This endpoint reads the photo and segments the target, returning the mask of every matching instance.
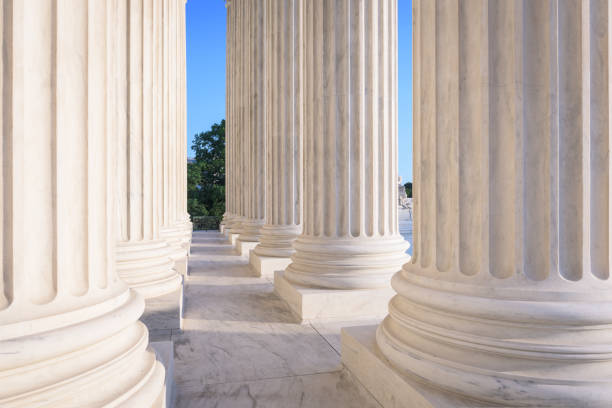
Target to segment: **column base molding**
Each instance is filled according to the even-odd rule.
[[[258,245],[258,241],[244,241],[240,239],[237,239],[235,246],[236,246],[236,251],[243,257],[249,257],[249,255],[254,248]]]
[[[275,257],[259,255],[256,250],[250,253],[249,260],[250,265],[256,276],[267,278],[274,278],[274,273],[277,271],[283,271],[291,262],[291,258],[285,257]]]
[[[111,299],[113,307],[108,310],[106,304],[90,307],[91,318],[83,321],[64,323],[60,326],[45,324],[45,320],[56,321],[59,315],[32,321],[31,326],[45,329],[23,336],[3,339],[0,343],[0,383],[0,406],[5,408],[55,406],[69,407],[103,406],[165,407],[164,368],[156,359],[155,353],[148,347],[148,332],[146,326],[137,320],[143,312],[144,302],[139,293],[127,289]]]
[[[484,405],[463,399],[454,397],[420,383],[409,377],[394,367],[379,349],[376,343],[376,332],[378,326],[373,325],[341,328],[342,362],[359,380],[384,408],[445,408],[478,407],[493,406],[490,404]]]
[[[274,283],[275,291],[289,306],[292,311],[300,321],[324,321],[353,320],[382,318],[386,315],[388,303],[395,293],[390,287],[377,289],[355,289],[349,290],[317,288],[303,286],[290,281],[285,278],[285,271],[276,271],[274,275]]]
[[[181,285],[182,279],[177,271],[172,258],[176,251],[163,240],[153,240],[149,241],[123,242],[117,244],[117,271],[121,279],[131,288],[137,291],[146,299],[161,296],[176,291]]]

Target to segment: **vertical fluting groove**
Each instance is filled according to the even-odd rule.
[[[323,223],[324,236],[331,237],[337,233],[337,212],[336,191],[337,173],[336,164],[338,160],[337,153],[337,139],[341,136],[337,134],[336,123],[336,114],[335,110],[337,106],[335,88],[336,79],[334,65],[336,56],[337,40],[335,29],[335,18],[342,19],[346,17],[341,14],[337,14],[337,6],[340,0],[326,1],[323,7],[324,16],[323,41],[321,45],[323,50],[323,70],[322,74],[323,90],[321,94],[322,115],[324,142],[323,154],[324,160],[321,177],[323,181],[323,200],[327,205],[327,222]]]
[[[435,257],[435,235],[437,220],[435,211],[436,193],[435,159],[436,143],[435,136],[436,128],[435,124],[436,116],[436,80],[435,75],[436,67],[435,48],[428,44],[436,44],[436,31],[437,23],[435,13],[435,2],[421,1],[419,5],[420,21],[420,40],[419,44],[421,59],[419,79],[420,85],[420,129],[419,141],[421,148],[419,152],[420,157],[419,180],[420,229],[419,237],[421,253],[421,266],[426,269],[433,264]]]
[[[350,141],[349,151],[351,166],[349,170],[349,180],[360,180],[349,190],[350,196],[347,205],[349,209],[349,221],[350,228],[348,232],[352,237],[357,237],[365,229],[361,220],[363,204],[363,187],[362,178],[363,167],[361,138],[363,133],[361,127],[363,113],[362,109],[360,88],[363,68],[363,44],[360,37],[363,27],[363,3],[357,5],[353,2],[349,10],[351,22],[348,27],[350,48],[349,59],[349,110],[351,114],[348,125]]]
[[[372,226],[371,236],[375,236],[379,234],[381,221],[380,216],[380,200],[382,193],[377,179],[380,166],[380,133],[379,100],[380,94],[379,67],[377,61],[379,54],[379,45],[378,41],[379,27],[379,11],[373,2],[369,2],[366,15],[370,16],[369,26],[366,32],[366,41],[368,41],[369,54],[367,60],[369,67],[366,81],[371,85],[371,94],[367,96],[366,105],[368,110],[369,122],[367,139],[371,146],[370,157],[369,179],[365,182],[371,186],[371,209],[373,221]]]
[[[420,156],[421,146],[421,74],[420,76],[422,61],[421,54],[421,0],[413,0],[412,9],[413,16],[412,27],[413,36],[412,40],[413,52],[413,92],[412,96],[413,100],[413,161],[412,165],[413,169],[413,212],[412,216],[413,222],[413,235],[411,264],[415,265],[420,265],[420,255],[422,250],[421,227],[420,205],[421,195],[421,177],[420,164],[421,160]]]
[[[392,12],[390,24],[390,29],[392,41],[390,45],[391,55],[391,72],[392,82],[390,85],[392,108],[391,106],[392,116],[391,120],[392,126],[392,132],[390,135],[390,142],[393,148],[391,156],[392,182],[391,188],[392,194],[389,205],[392,216],[391,219],[391,234],[395,235],[399,234],[398,206],[398,189],[396,185],[399,181],[398,160],[398,88],[399,84],[398,73],[398,3],[392,0],[391,4],[392,8]]]
[[[106,190],[99,186],[105,186],[104,162],[105,156],[100,153],[105,151],[105,142],[107,127],[106,119],[107,115],[106,97],[105,92],[107,88],[106,76],[107,62],[106,54],[107,46],[106,40],[107,26],[106,3],[89,0],[88,5],[90,10],[88,14],[88,49],[87,78],[88,93],[87,108],[88,112],[87,131],[87,192],[86,202],[88,231],[87,232],[87,268],[89,272],[89,286],[102,287],[107,272],[105,262],[106,252],[100,248],[105,248],[106,240],[106,232],[105,204]]]
[[[520,205],[511,197],[517,197],[518,179],[517,163],[520,155],[519,140],[521,134],[518,104],[520,100],[517,67],[520,42],[516,41],[516,29],[519,3],[513,2],[497,2],[489,4],[489,30],[490,48],[489,61],[490,83],[490,142],[489,147],[490,163],[490,177],[489,190],[491,206],[489,210],[490,226],[489,250],[490,254],[490,273],[497,278],[508,278],[518,271],[516,247],[519,234],[516,217],[520,218]]]
[[[142,75],[142,99],[143,103],[142,116],[142,170],[142,239],[149,240],[153,238],[152,231],[152,205],[153,201],[152,196],[152,168],[154,161],[152,154],[153,141],[152,138],[152,100],[153,96],[152,91],[153,84],[151,75],[152,71],[152,65],[151,56],[153,44],[152,37],[152,15],[151,0],[143,0],[143,10],[142,41],[141,45],[143,52]]]
[[[57,73],[58,77],[57,96],[57,117],[58,129],[56,150],[57,188],[56,192],[57,212],[58,268],[62,273],[58,282],[58,292],[64,294],[83,295],[88,289],[87,274],[87,251],[73,251],[87,241],[87,210],[86,206],[87,186],[86,172],[87,164],[87,47],[88,28],[87,24],[88,16],[87,1],[72,7],[66,4],[58,3],[57,13],[58,43]]]
[[[583,203],[582,185],[583,181],[582,166],[583,147],[582,138],[583,109],[582,94],[582,26],[581,5],[575,2],[559,2],[557,27],[558,43],[558,108],[559,116],[558,133],[558,145],[559,157],[558,161],[559,211],[558,217],[559,223],[559,274],[567,280],[581,275],[583,255],[582,251],[583,243],[582,235]]]
[[[523,17],[523,81],[522,85],[523,99],[523,130],[524,134],[522,151],[524,159],[522,171],[524,216],[522,221],[524,233],[523,245],[523,270],[525,275],[534,280],[545,280],[550,271],[551,221],[551,182],[550,166],[552,130],[551,125],[551,98],[552,90],[550,86],[551,69],[550,18],[550,5],[546,2],[534,2],[526,0],[522,2],[524,10]]]
[[[2,114],[1,118],[2,134],[2,142],[0,146],[0,156],[3,164],[0,168],[0,178],[2,182],[2,189],[0,193],[0,224],[2,228],[0,235],[0,255],[2,259],[2,273],[0,277],[0,310],[5,309],[14,301],[14,249],[15,232],[13,210],[15,197],[14,186],[14,164],[13,156],[14,122],[13,117],[15,113],[14,106],[15,96],[13,91],[15,78],[13,72],[15,65],[15,53],[12,45],[15,40],[13,32],[14,0],[9,0],[4,2],[0,10],[0,18],[2,41],[2,63],[1,69]]]
[[[610,107],[609,78],[609,29],[608,10],[610,6],[608,0],[592,0],[590,5],[589,22],[589,59],[590,69],[588,73],[590,82],[590,165],[587,169],[590,176],[590,193],[589,197],[590,229],[589,244],[591,265],[590,269],[593,275],[601,279],[607,279],[609,275],[610,222],[609,218],[610,204],[610,144],[609,111]]]
[[[455,256],[457,223],[457,190],[456,170],[458,166],[457,145],[459,118],[458,95],[458,36],[459,32],[458,23],[459,10],[458,3],[453,0],[440,0],[436,3],[436,41],[435,45],[436,55],[435,73],[437,82],[436,87],[436,114],[435,127],[436,149],[435,153],[436,197],[436,264],[438,271],[447,272],[453,265]]]
[[[382,118],[380,138],[382,142],[381,157],[380,161],[381,165],[378,174],[377,180],[380,185],[382,193],[379,209],[382,213],[381,222],[379,232],[380,236],[385,236],[388,232],[388,228],[390,221],[390,210],[389,205],[392,194],[390,188],[395,186],[396,180],[390,183],[388,181],[392,173],[390,167],[389,153],[390,143],[389,138],[391,134],[390,129],[390,91],[388,49],[389,38],[388,34],[389,16],[388,0],[377,0],[377,6],[379,10],[379,66],[383,66],[379,72],[380,88],[382,91],[381,103],[378,108]]]
[[[372,230],[372,217],[369,211],[367,191],[369,187],[365,182],[367,177],[367,165],[368,161],[366,158],[368,148],[366,142],[366,106],[365,102],[366,92],[355,92],[365,86],[367,47],[365,39],[366,27],[366,15],[365,2],[360,2],[355,9],[356,16],[355,21],[355,31],[352,36],[353,40],[356,44],[353,48],[357,54],[354,58],[356,63],[355,66],[358,67],[352,77],[354,101],[354,110],[353,121],[355,125],[355,147],[357,159],[355,164],[357,169],[356,173],[359,181],[359,194],[358,207],[353,213],[352,235],[356,237],[361,235],[366,236],[370,235]]]
[[[461,2],[459,12],[459,57],[458,61],[459,77],[459,139],[458,144],[459,166],[458,197],[459,230],[458,243],[459,271],[465,275],[477,275],[481,270],[482,260],[485,255],[483,248],[485,228],[486,198],[486,167],[485,162],[488,150],[486,143],[488,135],[487,119],[488,115],[486,86],[488,77],[487,28],[487,0],[480,0],[476,3]]]
[[[349,93],[350,89],[350,56],[351,52],[349,31],[351,24],[351,19],[349,5],[350,0],[342,0],[337,3],[338,7],[337,12],[342,18],[346,19],[346,25],[335,24],[334,79],[336,100],[334,105],[336,142],[335,170],[336,174],[335,184],[336,228],[335,236],[346,237],[350,234],[349,223],[350,169],[351,163],[349,154],[351,133],[348,124],[352,116]]]
[[[581,166],[582,182],[581,186],[582,212],[581,236],[582,241],[581,250],[581,269],[566,277],[568,279],[574,281],[580,280],[584,275],[584,273],[590,269],[591,261],[589,248],[590,244],[591,215],[590,211],[591,181],[589,171],[591,168],[590,152],[591,148],[591,124],[590,120],[591,104],[591,90],[589,77],[591,68],[590,51],[590,0],[581,2],[581,55],[580,59],[582,63],[581,69],[582,91],[582,133],[578,135],[582,138],[583,144],[581,154]]]

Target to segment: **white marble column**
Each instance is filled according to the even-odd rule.
[[[242,230],[242,225],[245,218],[244,203],[245,192],[243,178],[245,162],[242,157],[243,149],[243,141],[245,136],[244,127],[244,97],[245,57],[244,53],[247,48],[247,40],[244,36],[245,30],[245,2],[241,0],[232,0],[229,4],[228,10],[230,18],[230,28],[229,45],[230,61],[227,68],[230,75],[230,93],[228,97],[230,104],[230,113],[226,122],[228,133],[229,159],[226,164],[228,171],[227,175],[230,189],[229,194],[230,200],[227,204],[230,210],[231,216],[228,221],[228,239],[234,246]]]
[[[117,122],[115,118],[117,51],[122,39],[117,23],[126,17],[126,1],[56,2],[30,0],[6,0],[0,10],[1,37],[4,51],[0,84],[2,91],[2,131],[0,179],[3,187],[0,191],[0,251],[2,258],[0,291],[0,407],[50,406],[164,406],[164,369],[149,349],[147,328],[137,320],[145,308],[143,298],[119,279],[115,269],[115,231],[114,202]]]
[[[161,4],[153,0],[128,1],[128,18],[120,21],[116,29],[124,40],[118,47],[119,65],[118,126],[117,170],[118,180],[116,192],[118,220],[117,257],[117,267],[119,275],[128,285],[148,299],[179,290],[182,279],[175,270],[171,257],[173,251],[166,241],[160,238],[158,213],[161,202],[158,192],[162,162],[157,159],[162,146],[157,124],[157,115],[154,111],[155,93],[158,87],[154,85],[154,38],[161,29]]]
[[[185,5],[183,0],[164,0],[161,4],[163,11],[163,79],[163,101],[162,105],[163,127],[162,145],[163,153],[163,178],[162,189],[163,193],[162,224],[160,235],[174,249],[171,257],[174,261],[178,272],[183,275],[187,273],[188,256],[191,238],[191,222],[182,215],[181,204],[181,196],[183,191],[181,183],[182,175],[181,168],[186,165],[186,158],[182,161],[182,145],[183,141],[180,124],[183,116],[180,103],[180,78],[182,70],[180,66],[181,22],[180,15]]]
[[[266,81],[266,179],[265,188],[266,210],[266,222],[262,229],[260,242],[250,256],[250,262],[259,276],[273,276],[274,271],[285,269],[291,262],[290,258],[294,251],[292,245],[294,240],[301,232],[302,172],[302,112],[303,108],[302,75],[303,69],[302,58],[301,13],[302,9],[301,0],[267,0],[265,4],[266,8],[266,75],[274,80]]]
[[[264,1],[251,2],[243,1],[245,10],[244,29],[245,64],[242,68],[245,83],[243,96],[245,105],[243,135],[241,140],[242,145],[244,168],[242,175],[241,185],[244,192],[245,218],[242,223],[242,229],[237,242],[238,251],[244,256],[248,256],[250,251],[258,244],[265,219],[265,157],[266,151],[265,126],[266,122],[265,113],[265,74],[264,69],[265,27],[264,20],[265,12]]]
[[[468,2],[415,0],[414,69],[415,234],[413,259],[392,279],[397,295],[389,305],[389,315],[377,331],[377,344],[397,374],[378,372],[381,383],[400,374],[409,380],[396,388],[397,394],[410,392],[410,399],[394,398],[400,405],[420,399],[434,406],[608,407],[612,405],[612,283],[610,279],[610,170],[610,4],[606,1],[576,2]],[[364,366],[365,356],[355,364]]]
[[[225,4],[226,10],[226,80],[225,117],[225,210],[219,226],[220,233],[225,234],[229,232],[227,228],[231,223],[233,216],[231,211],[233,196],[231,193],[231,175],[232,171],[231,150],[231,132],[230,127],[233,122],[231,109],[232,97],[231,54],[233,51],[231,38],[233,31],[233,11],[231,1],[226,0]]]
[[[287,299],[287,284],[297,287],[315,287],[328,292],[337,304],[337,310],[320,310],[322,314],[343,317],[358,313],[362,316],[383,315],[390,292],[390,278],[407,259],[405,252],[407,245],[399,233],[397,214],[397,61],[395,1],[381,0],[362,3],[345,0],[314,0],[304,2],[304,189],[303,232],[294,243],[295,252],[282,280],[278,282],[277,289]],[[352,289],[381,289],[381,295],[351,294]],[[346,299],[351,298],[362,303],[373,302],[359,311]],[[305,309],[296,312],[305,317]]]

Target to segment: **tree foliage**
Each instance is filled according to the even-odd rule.
[[[412,198],[412,182],[408,182],[404,184],[404,185],[406,192],[408,198]]]
[[[193,216],[214,216],[220,219],[225,211],[225,119],[219,123],[213,124],[210,130],[195,135],[192,146],[195,153],[195,163],[188,163],[188,211]]]

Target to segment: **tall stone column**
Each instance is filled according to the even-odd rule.
[[[231,107],[233,101],[232,94],[232,76],[231,72],[232,66],[232,59],[231,54],[233,50],[231,37],[234,29],[232,2],[227,0],[225,4],[226,10],[226,77],[225,132],[225,212],[218,228],[223,235],[229,232],[227,227],[231,225],[231,221],[234,216],[231,207],[232,207],[233,195],[231,191],[231,177],[232,171],[231,150],[232,146],[231,139],[231,126],[233,122]]]
[[[349,366],[364,368],[361,379],[376,371],[379,383],[370,389],[386,403],[391,399],[400,405],[422,400],[423,406],[450,407],[462,406],[605,407],[612,405],[612,283],[610,279],[610,6],[608,2],[465,2],[421,0],[415,2],[414,136],[416,205],[414,257],[392,281],[397,294],[389,305],[389,315],[377,330],[376,343],[393,367],[386,365],[356,344],[360,334],[350,330],[343,349],[354,356],[344,359]],[[406,380],[397,384],[398,374]]]
[[[242,225],[245,218],[244,203],[245,194],[244,177],[243,142],[246,134],[244,130],[245,118],[245,100],[243,96],[245,88],[246,62],[245,53],[248,39],[244,35],[246,28],[245,12],[246,6],[245,2],[241,0],[232,0],[229,4],[228,11],[230,19],[229,53],[231,58],[228,67],[230,78],[230,93],[228,97],[230,104],[230,113],[227,119],[227,131],[229,156],[226,164],[229,178],[229,200],[228,205],[231,213],[227,226],[228,232],[227,236],[232,245],[236,245],[238,237],[242,231]]]
[[[254,2],[244,1],[242,5],[245,10],[245,20],[244,41],[246,60],[243,68],[245,84],[243,97],[245,106],[243,136],[241,140],[242,144],[242,158],[245,164],[241,186],[244,191],[245,217],[242,223],[242,229],[237,242],[237,249],[244,256],[248,256],[250,251],[258,244],[265,219],[265,156],[266,152],[265,127],[265,75],[264,68],[265,26],[264,22],[265,10],[265,5],[263,1]]]
[[[179,105],[180,82],[179,78],[181,70],[179,66],[180,22],[179,14],[184,7],[184,0],[164,0],[161,5],[163,9],[163,70],[162,77],[163,97],[162,108],[163,124],[162,147],[163,151],[162,218],[162,227],[160,231],[160,236],[167,241],[173,250],[171,258],[174,260],[177,271],[183,275],[187,274],[188,266],[188,258],[191,236],[190,222],[187,220],[179,221],[181,188],[180,180],[181,158],[181,140],[180,123],[182,116],[181,109]],[[186,166],[186,157],[182,165]]]
[[[149,349],[147,328],[137,320],[145,308],[143,298],[119,279],[115,269],[115,232],[114,201],[117,122],[115,118],[117,50],[122,39],[117,25],[125,16],[125,1],[81,2],[43,2],[35,0],[6,0],[0,10],[1,35],[4,50],[1,68],[2,116],[0,215],[0,251],[2,258],[0,296],[0,407],[46,406],[164,406],[164,369]]]
[[[294,251],[292,245],[294,240],[301,232],[302,172],[302,125],[303,94],[301,86],[302,82],[302,45],[301,27],[302,9],[301,0],[285,0],[279,1],[267,0],[265,4],[266,8],[266,75],[275,81],[267,81],[266,92],[266,181],[265,186],[266,212],[266,223],[262,228],[260,242],[250,256],[250,262],[259,276],[273,276],[274,271],[285,269],[291,262],[290,258]]]
[[[288,268],[275,276],[277,290],[302,318],[353,317],[383,316],[391,294],[390,278],[408,258],[405,254],[407,244],[399,233],[397,213],[397,59],[395,1],[387,0],[364,2],[312,0],[304,2],[304,189],[303,232],[293,244],[296,251]]]
[[[157,1],[127,1],[129,9],[126,19],[120,21],[116,29],[124,40],[119,46],[119,94],[117,100],[119,110],[117,165],[118,184],[116,189],[118,214],[117,265],[119,276],[131,287],[148,299],[176,291],[180,287],[182,279],[174,269],[174,262],[170,259],[173,251],[166,241],[160,238],[158,212],[160,205],[159,184],[162,162],[158,160],[158,153],[161,149],[161,134],[158,130],[156,113],[154,109],[154,93],[157,88],[154,84],[154,36],[161,28],[161,9]]]

